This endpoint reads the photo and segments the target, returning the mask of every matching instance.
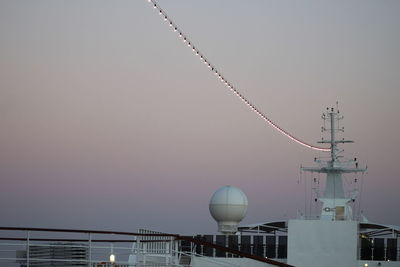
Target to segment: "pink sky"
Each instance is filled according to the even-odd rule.
[[[298,185],[299,165],[312,165],[313,158],[322,154],[299,146],[269,127],[226,89],[159,18],[145,1],[0,1],[0,149],[0,208],[3,226],[62,227],[135,231],[139,227],[178,233],[216,232],[216,225],[208,212],[208,202],[213,192],[221,186],[232,185],[241,188],[249,198],[249,209],[245,224],[294,217],[297,209],[304,209],[304,184]],[[325,108],[339,102],[344,115],[345,137],[357,141],[345,148],[345,156],[359,158],[360,164],[370,167],[363,186],[362,205],[365,215],[375,222],[400,225],[400,218],[397,211],[399,180],[398,170],[400,95],[400,35],[398,30],[400,5],[398,1],[349,3],[333,2],[315,2],[257,1],[250,4],[239,1],[171,1],[159,2],[203,52],[239,89],[242,93],[281,126],[302,139],[313,144],[320,139],[321,115]]]

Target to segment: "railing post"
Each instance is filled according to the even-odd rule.
[[[372,247],[371,250],[371,259],[373,262],[374,258],[374,247]]]
[[[91,262],[92,264],[91,259],[92,254],[91,251],[92,253],[91,249],[91,245],[92,241],[91,243],[92,240],[91,233],[89,233],[88,242],[88,250],[89,248],[88,255],[88,267],[91,267]]]
[[[146,255],[148,252],[148,243],[146,242],[147,243],[143,243],[141,246],[142,249],[141,250],[142,259],[143,259],[142,261],[144,266],[146,266],[147,262],[146,263],[147,259]],[[148,240],[147,238],[146,240]]]
[[[140,236],[137,236],[136,245],[136,254],[137,266],[139,267],[141,266],[140,249],[141,249]]]
[[[30,231],[27,231],[27,244],[26,255],[27,255],[26,257],[27,267],[30,267]]]
[[[169,250],[170,256],[170,265],[173,266],[173,239],[174,238],[170,237],[170,246]]]
[[[279,245],[279,236],[276,234],[276,230],[274,234],[275,236],[275,258],[278,259]]]
[[[387,245],[384,247],[384,261],[386,261],[387,260]],[[386,243],[387,244],[387,243]]]

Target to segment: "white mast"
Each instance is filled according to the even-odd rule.
[[[339,115],[339,109],[327,108],[327,111],[322,116],[323,121],[329,121],[330,128],[321,127],[323,132],[328,131],[330,132],[330,140],[325,140],[323,139],[317,143],[330,144],[330,158],[327,160],[319,159],[315,159],[319,166],[317,167],[302,167],[301,169],[308,172],[325,173],[327,176],[325,190],[322,197],[318,196],[318,200],[322,202],[322,208],[320,216],[321,220],[352,220],[352,209],[348,203],[354,201],[356,196],[345,196],[343,186],[342,173],[350,173],[365,172],[367,168],[359,168],[356,159],[352,160],[345,160],[341,161],[338,155],[339,151],[337,145],[340,143],[353,143],[353,141],[347,140],[336,140],[336,132],[344,132],[344,128],[338,128],[338,122],[344,117]],[[350,167],[352,165],[355,167]]]

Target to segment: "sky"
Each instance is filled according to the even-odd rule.
[[[146,0],[31,1],[2,0],[0,7],[0,226],[13,226],[112,230],[133,232],[140,228],[183,234],[217,232],[217,226],[209,214],[208,205],[213,192],[223,185],[239,187],[248,196],[249,206],[243,224],[293,218],[308,205],[304,192],[310,192],[312,176],[305,175],[300,179],[300,166],[313,166],[313,158],[325,155],[298,145],[269,126],[229,91],[173,32]],[[314,144],[321,138],[321,113],[338,101],[345,131],[341,136],[356,141],[343,147],[345,156],[358,158],[361,166],[368,165],[368,173],[362,177],[347,176],[346,183],[359,179],[363,181],[358,207],[371,222],[400,225],[398,209],[400,181],[398,170],[400,95],[400,1],[227,1],[206,1],[159,0],[159,4],[190,39],[239,91],[280,126],[306,142]]]

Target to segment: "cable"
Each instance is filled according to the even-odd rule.
[[[241,94],[235,86],[224,77],[221,73],[201,52],[169,17],[163,9],[159,5],[155,0],[147,0],[174,32],[178,33],[177,34],[188,47],[192,49],[193,53],[200,58],[200,59],[218,78],[226,87],[230,90],[244,103],[254,112],[266,122],[275,129],[288,138],[297,143],[313,150],[329,152],[332,149],[328,148],[320,147],[309,144],[296,137],[280,127],[263,113],[252,103]]]

